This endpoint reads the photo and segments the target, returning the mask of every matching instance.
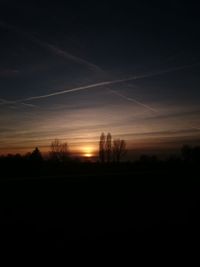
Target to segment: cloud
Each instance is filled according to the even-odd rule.
[[[143,137],[147,136],[147,137],[151,136],[155,137],[162,136],[166,137],[165,136],[173,137],[171,136],[180,136],[186,134],[198,134],[200,133],[200,129],[199,129],[195,127],[191,127],[191,128],[178,129],[174,129],[162,131],[154,131],[144,132],[132,133],[128,133],[124,134],[125,137],[132,136],[130,137],[136,136]]]

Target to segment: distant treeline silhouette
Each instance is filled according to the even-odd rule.
[[[118,139],[112,141],[112,137],[109,132],[106,136],[103,132],[100,137],[99,146],[99,158],[95,161],[82,161],[78,158],[72,157],[70,154],[68,144],[57,139],[53,140],[50,146],[50,150],[47,156],[43,156],[38,147],[37,147],[30,153],[24,155],[16,154],[15,155],[11,154],[0,156],[0,163],[1,177],[3,178],[7,176],[13,177],[17,176],[18,177],[45,176],[43,175],[54,176],[80,174],[84,173],[90,175],[94,174],[99,174],[107,172],[124,172],[136,170],[147,171],[145,170],[152,171],[150,170],[158,171],[161,169],[178,168],[183,169],[187,167],[198,167],[200,163],[200,146],[196,146],[192,147],[188,145],[184,145],[181,149],[179,155],[173,155],[164,160],[159,159],[156,155],[142,155],[139,160],[131,161],[132,160],[125,161],[121,161],[122,157],[126,152],[126,144],[124,140]]]

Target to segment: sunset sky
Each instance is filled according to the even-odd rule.
[[[121,0],[121,4],[104,1],[81,2],[73,5],[65,1],[5,1],[0,0],[0,154],[31,151],[36,145],[43,151],[48,151],[51,140],[58,138],[69,143],[70,150],[74,153],[94,154],[98,147],[98,142],[101,132],[110,132],[114,138],[121,138],[126,140],[128,148],[132,150],[152,152],[171,149],[178,149],[185,143],[195,145],[200,143],[200,22],[199,11],[200,5],[188,1],[187,5],[180,1],[147,1],[132,1],[128,4]]]

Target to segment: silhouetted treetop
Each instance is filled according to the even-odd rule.
[[[99,146],[99,159],[101,163],[104,163],[105,161],[105,148],[106,138],[104,133],[102,133],[100,137]]]
[[[110,133],[108,133],[106,139],[105,149],[106,153],[106,161],[109,163],[111,161],[112,155],[112,137]]]
[[[39,162],[43,160],[42,154],[41,153],[39,149],[38,148],[37,146],[30,155],[30,157],[29,155],[30,160],[37,162]]]

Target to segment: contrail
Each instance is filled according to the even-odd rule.
[[[47,98],[60,95],[74,92],[103,86],[117,84],[129,81],[137,80],[152,77],[157,76],[168,73],[174,72],[176,71],[185,69],[190,68],[195,66],[200,65],[200,63],[194,63],[196,64],[180,66],[178,67],[160,71],[152,73],[142,75],[138,76],[131,76],[127,78],[107,81],[91,84],[83,86],[77,87],[71,89],[63,90],[48,94],[36,96],[31,97],[16,101],[16,102],[36,100]]]
[[[112,90],[110,90],[111,92],[124,99],[128,101],[133,102],[141,106],[142,106],[147,109],[154,112],[159,112],[155,109],[154,109],[148,105],[145,104],[135,99],[136,98],[127,97],[124,95],[116,91]]]
[[[22,104],[24,106],[32,108],[38,108],[38,106],[28,103],[21,102],[20,104]]]
[[[87,66],[90,69],[94,71],[102,72],[102,71],[98,66],[83,59],[73,55],[53,45],[43,41],[41,41],[38,39],[34,37],[34,39],[33,40],[39,44],[41,45],[39,46],[43,46],[45,47],[51,51],[55,54],[64,58],[69,59],[79,64]]]
[[[19,100],[13,101],[4,101],[0,103],[0,105],[13,104],[20,103],[27,106],[34,107],[34,105],[23,103],[27,101],[43,99],[64,94],[70,93],[83,90],[104,86],[116,84],[135,80],[147,78],[161,75],[189,68],[200,65],[200,62],[189,65],[185,65],[168,69],[137,76],[131,76],[127,78],[107,81],[101,82],[73,88],[71,89],[63,90],[49,94],[35,96]],[[15,26],[7,24],[7,23],[0,21],[0,26],[6,28],[14,30],[14,31],[24,35],[31,40],[42,47],[47,49],[55,54],[63,57],[64,58],[72,60],[77,63],[87,66],[89,69],[103,73],[105,73],[100,67],[83,59],[73,55],[47,42],[42,41],[31,34],[26,32]],[[138,104],[156,113],[156,110],[132,98],[129,98],[115,91],[109,90],[111,91],[120,97],[127,100]]]
[[[101,72],[103,71],[100,67],[86,60],[76,56],[66,51],[61,49],[56,46],[49,43],[41,40],[33,35],[24,31],[18,27],[8,24],[2,21],[0,21],[0,26],[14,31],[25,36],[32,41],[40,46],[45,48],[57,55],[69,60],[71,60],[81,65],[83,65],[90,69],[91,70]]]

